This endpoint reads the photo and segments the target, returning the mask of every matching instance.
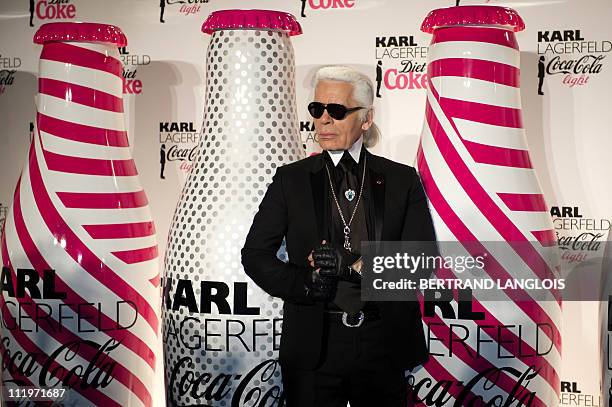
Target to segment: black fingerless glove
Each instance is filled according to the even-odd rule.
[[[309,271],[306,277],[305,287],[306,289],[306,295],[313,300],[319,302],[330,302],[334,299],[336,292],[338,280],[339,279],[322,275],[316,270],[314,269]]]
[[[324,244],[314,249],[312,254],[314,262],[314,267],[320,269],[320,276],[331,277],[348,281],[354,281],[361,276],[350,267],[359,260],[361,256],[359,254],[351,252],[343,248],[339,248],[331,246],[328,244]]]

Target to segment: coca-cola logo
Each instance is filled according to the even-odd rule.
[[[176,145],[172,145],[167,153],[167,160],[171,162],[172,161],[187,161],[192,162],[195,156],[197,145],[190,148],[181,148]]]
[[[66,342],[48,354],[33,352],[11,351],[11,338],[2,336],[2,369],[15,379],[3,378],[3,383],[13,383],[24,387],[27,383],[20,378],[29,378],[32,383],[41,387],[66,387],[76,389],[86,389],[91,388],[95,389],[108,387],[115,380],[114,371],[118,362],[109,361],[109,357],[114,350],[118,348],[121,342],[111,339],[101,345],[94,341],[88,340],[79,340]],[[95,350],[94,356],[79,362],[75,357],[84,351],[82,348]],[[70,365],[69,369],[64,367]]]
[[[601,233],[591,233],[587,232],[581,233],[575,236],[560,236],[557,231],[558,243],[559,249],[566,250],[576,250],[597,251],[601,249],[602,240],[605,234]]]
[[[427,89],[427,77],[426,60],[428,49],[427,45],[420,45],[415,35],[403,35],[399,36],[377,36],[375,39],[375,56],[376,60],[375,75],[376,90],[375,96],[381,98],[385,91],[403,91]]]
[[[560,56],[556,56],[549,61],[547,65],[546,72],[548,75],[561,74],[589,74],[601,72],[602,66],[602,62],[606,55],[593,55],[589,54],[576,59],[568,59],[562,60]]]
[[[418,379],[410,373],[407,377],[409,389],[409,400],[415,403],[421,403],[427,406],[451,406],[449,402],[453,397],[451,393],[457,392],[453,406],[509,406],[513,405],[522,406],[533,406],[536,398],[536,392],[527,390],[530,382],[538,376],[539,369],[531,366],[523,371],[510,367],[495,367],[482,370],[468,381],[464,380],[440,380],[435,383],[428,377]],[[478,394],[486,394],[497,385],[504,375],[508,375],[517,381],[510,392],[486,398]]]
[[[282,387],[272,382],[280,375],[280,368],[277,360],[273,359],[266,360],[256,365],[248,372],[239,374],[221,373],[210,373],[201,369],[199,374],[194,374],[197,370],[198,365],[190,357],[182,357],[171,369],[168,386],[168,398],[171,405],[180,405],[178,400],[187,396],[200,402],[204,401],[208,403],[229,400],[231,407],[252,406],[284,406],[284,397]]]

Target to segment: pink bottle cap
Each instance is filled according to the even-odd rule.
[[[43,44],[51,42],[92,42],[107,43],[122,47],[127,45],[127,39],[121,29],[113,25],[94,23],[66,22],[55,22],[53,23],[47,23],[41,26],[36,33],[33,40],[37,44]]]
[[[293,15],[289,13],[269,10],[243,10],[235,9],[233,10],[224,10],[216,11],[210,14],[202,26],[202,33],[211,34],[216,30],[231,29],[259,29],[280,30],[285,31],[291,36],[302,34],[301,26]]]
[[[521,31],[525,28],[525,24],[519,14],[514,10],[510,8],[497,6],[476,6],[466,5],[432,10],[426,17],[421,26],[421,31],[429,33],[433,33],[434,29],[451,26],[464,26],[468,25],[489,26],[499,26],[506,27],[516,32]]]

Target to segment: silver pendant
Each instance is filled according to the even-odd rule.
[[[351,251],[350,234],[350,227],[346,225],[345,226],[343,231],[344,233],[344,245],[343,245],[346,250]]]
[[[349,201],[353,201],[356,195],[355,191],[351,189],[347,189],[349,190],[346,190],[344,195],[348,200]]]

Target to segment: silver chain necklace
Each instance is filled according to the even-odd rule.
[[[350,234],[350,226],[353,220],[360,202],[362,195],[364,186],[366,169],[367,157],[364,153],[364,163],[361,184],[359,193],[356,204],[352,212],[350,219],[347,223],[343,214],[340,206],[335,192],[331,175],[327,162],[325,165],[330,184],[330,187],[333,197],[335,203],[343,224],[344,226],[343,232],[344,234],[344,244],[343,246],[346,250],[351,251]]]

